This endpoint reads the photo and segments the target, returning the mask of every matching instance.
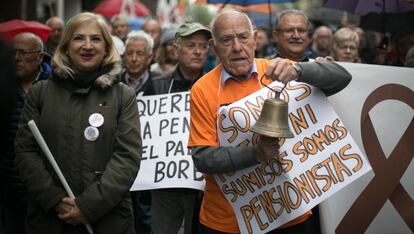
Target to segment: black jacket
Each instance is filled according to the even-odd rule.
[[[34,119],[53,156],[76,197],[76,203],[83,215],[90,223],[95,232],[99,234],[134,234],[132,210],[129,189],[133,183],[139,170],[142,145],[139,131],[140,127],[136,98],[133,90],[118,81],[117,77],[121,70],[121,66],[116,63],[107,70],[103,70],[90,74],[95,79],[89,79],[89,84],[77,83],[65,74],[56,69],[51,79],[47,81],[42,81],[33,86],[27,96],[15,141],[16,165],[29,196],[26,223],[26,234],[63,233],[87,233],[83,225],[74,226],[66,224],[57,218],[54,208],[67,194],[62,185],[44,154],[40,149],[27,125],[28,120]],[[94,140],[84,136],[85,130],[91,125],[88,120],[91,115],[99,112],[104,118],[104,123],[98,128],[99,136]],[[83,77],[79,79],[88,80],[89,77]]]
[[[166,75],[156,77],[152,79],[152,84],[154,92],[154,94],[164,94],[169,93],[180,92],[189,91],[194,83],[203,75],[203,73],[199,73],[202,74],[196,80],[192,81],[185,80],[182,75],[180,71],[178,65],[173,72]],[[150,91],[150,90],[143,92],[145,93]]]

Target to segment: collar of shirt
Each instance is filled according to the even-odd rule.
[[[232,79],[238,80],[228,72],[227,71],[223,65],[221,72],[221,85],[224,85],[227,80]],[[253,74],[258,75],[256,63],[254,60],[253,65],[249,72],[247,73],[246,80],[252,76]]]
[[[33,83],[37,82],[38,81],[39,81],[40,76],[44,71],[43,67],[41,66],[40,65],[39,71],[35,77],[35,80],[34,78]]]
[[[301,62],[308,62],[310,58],[311,54],[312,56],[312,51],[308,50],[305,50],[301,59]],[[271,56],[272,60],[274,58],[280,57],[281,58],[286,58],[282,56],[281,55],[277,49],[276,47],[275,51],[275,55]]]
[[[127,71],[125,75],[125,80],[128,86],[134,89],[135,92],[139,91],[147,81],[149,78],[149,73],[147,68],[144,73],[137,79],[131,78]]]

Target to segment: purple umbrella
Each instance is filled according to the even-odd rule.
[[[363,15],[370,13],[397,13],[409,11],[414,11],[414,4],[407,1],[407,0],[403,1],[399,0],[326,0],[324,6],[324,7],[336,9],[346,11]]]
[[[243,6],[260,4],[267,3],[277,3],[292,2],[296,0],[209,0],[206,2],[211,3],[219,3],[230,4],[239,5]]]
[[[271,5],[269,4],[274,3],[280,3],[293,2],[297,0],[207,0],[207,3],[212,3],[210,4],[217,3],[223,3],[222,7],[221,5],[221,9],[225,8],[227,4],[231,4],[235,5],[246,6],[252,5],[261,4],[267,3],[269,7],[268,6],[269,12],[268,16],[269,26],[269,32],[271,35],[272,24],[272,20]]]

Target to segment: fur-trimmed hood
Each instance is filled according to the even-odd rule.
[[[102,89],[106,89],[110,87],[114,84],[119,82],[119,74],[120,76],[122,70],[122,66],[120,62],[116,62],[111,65],[111,68],[108,69],[108,71],[98,77],[94,82],[94,86],[100,87]],[[71,79],[71,77],[62,70],[58,68],[54,68],[53,70],[56,75],[52,76],[52,79],[60,80],[64,80]]]
[[[119,81],[119,76],[122,70],[122,66],[120,62],[116,63],[114,63],[112,69],[108,72],[102,75],[96,79],[94,85],[101,87],[103,89],[109,88],[111,86],[115,83],[118,83]]]

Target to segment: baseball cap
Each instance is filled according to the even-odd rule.
[[[208,36],[206,37],[211,38],[211,34],[210,30],[209,30],[199,23],[195,22],[187,22],[183,24],[177,29],[177,31],[175,35],[175,39],[177,39],[179,37],[184,37],[189,36],[199,31],[205,32],[204,33]]]

